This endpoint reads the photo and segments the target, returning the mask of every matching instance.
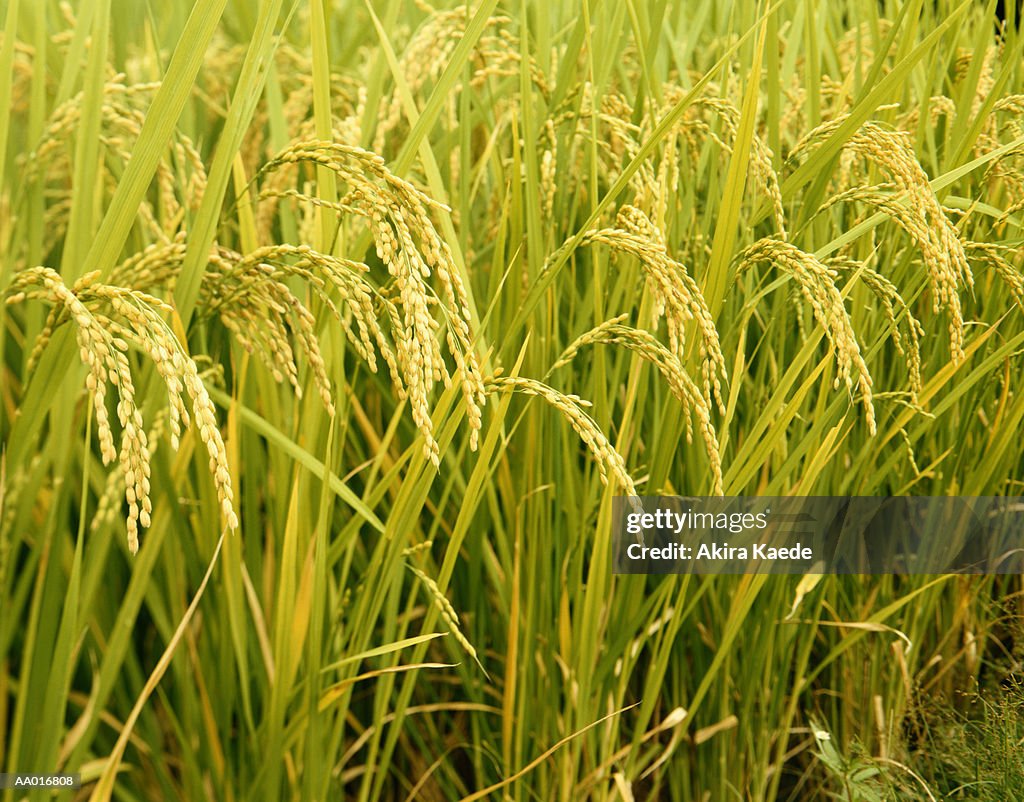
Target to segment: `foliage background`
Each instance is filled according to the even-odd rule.
[[[990,770],[932,758],[962,742],[927,723],[932,699],[958,706],[958,691],[1007,685],[1020,672],[1019,577],[613,577],[608,556],[611,498],[629,487],[651,494],[1019,494],[1021,395],[1022,40],[1012,10],[977,1],[546,2],[490,0],[441,13],[411,2],[82,1],[1,3],[0,118],[0,283],[12,302],[0,314],[0,423],[5,449],[0,545],[0,762],[6,771],[81,771],[88,799],[676,799],[951,798]],[[328,281],[320,294],[286,244],[365,264],[368,287],[404,309],[393,266],[357,212],[350,192],[370,163],[350,155],[285,169],[276,158],[303,143],[332,142],[381,155],[388,171],[443,204],[427,212],[467,293],[466,307],[446,302],[438,264],[430,269],[432,335],[454,381],[434,387],[426,412],[365,360],[329,309],[342,291]],[[58,282],[96,311],[134,287],[164,300],[130,297],[161,320],[135,324],[193,358],[215,408],[239,528],[229,530],[212,429],[189,428],[171,448],[164,375],[134,339],[127,357],[149,442],[151,517],[131,555],[122,469],[102,464],[102,428],[76,345],[78,318],[47,320]],[[250,355],[217,300],[240,265],[276,264],[273,293],[289,292],[313,316],[316,349],[295,325],[275,329],[275,304],[251,295]],[[478,427],[449,338],[464,315],[488,394]],[[57,270],[42,300],[18,295],[37,264]],[[334,415],[315,391],[319,369],[331,381]],[[287,381],[280,343],[288,342],[301,399]],[[381,318],[397,352],[408,325]],[[109,418],[120,443],[127,434],[109,392]],[[439,467],[423,451],[428,432],[438,441]],[[1013,733],[1013,717],[986,733]]]

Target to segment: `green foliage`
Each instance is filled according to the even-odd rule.
[[[438,10],[410,0],[199,0],[160,7],[140,0],[7,0],[0,56],[0,437],[0,770],[82,772],[87,799],[823,799],[886,799],[897,793],[971,798],[944,777],[1020,796],[1020,718],[1012,696],[914,742],[921,697],[948,697],[985,673],[1012,640],[988,599],[1020,599],[1020,577],[642,577],[611,574],[611,498],[631,486],[649,494],[1021,494],[1023,396],[1024,40],[1012,24],[996,34],[993,3],[853,0],[548,2],[500,0]],[[965,763],[972,739],[991,745],[996,763]]]
[[[982,802],[1021,798],[1024,791],[1024,696],[1019,682],[1010,678],[1003,686],[965,694],[958,706],[939,700],[927,700],[915,716],[915,743],[901,744],[901,760],[867,754],[855,743],[845,755],[832,743],[826,731],[814,727],[818,758],[826,770],[828,779],[822,784],[825,792],[838,799],[877,802],[891,799],[928,801],[937,799]]]

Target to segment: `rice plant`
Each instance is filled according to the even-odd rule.
[[[1021,495],[1024,344],[1024,39],[1014,3],[933,0],[652,0],[439,4],[416,0],[191,0],[187,2],[1,0],[0,53],[0,573],[0,772],[80,774],[81,789],[0,790],[0,799],[179,800],[724,799],[965,798],[920,735],[928,704],[1021,675],[1019,576],[629,576],[611,572],[612,499],[624,495]],[[1009,704],[985,737],[1019,733],[1019,710]]]

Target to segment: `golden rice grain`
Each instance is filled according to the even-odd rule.
[[[959,293],[961,286],[971,287],[973,281],[959,232],[951,222],[931,187],[928,177],[914,155],[911,142],[905,132],[890,130],[868,121],[844,143],[844,150],[868,160],[889,173],[893,180],[892,186],[899,199],[887,199],[873,188],[866,192],[858,188],[849,191],[859,193],[856,198],[878,204],[910,234],[921,251],[932,289],[934,310],[946,309],[950,319],[948,327],[952,357],[955,363],[963,359],[964,324]],[[832,135],[849,115],[842,115],[819,126],[803,138],[794,148],[794,155],[798,155]]]
[[[687,441],[692,442],[690,414],[695,413],[698,419],[702,437],[710,463],[712,479],[712,494],[724,495],[721,455],[717,434],[711,419],[710,407],[698,387],[687,374],[677,356],[659,342],[649,333],[622,324],[629,315],[621,315],[603,323],[580,336],[569,345],[554,365],[553,369],[570,363],[581,348],[587,345],[601,343],[619,345],[629,349],[653,364],[667,381],[672,392],[681,402],[687,412]]]
[[[107,464],[118,458],[123,475],[128,512],[126,523],[129,548],[133,554],[138,550],[140,528],[149,527],[152,510],[150,493],[151,453],[126,352],[135,345],[151,357],[167,387],[173,440],[175,444],[181,424],[194,423],[210,455],[210,466],[225,523],[232,530],[238,526],[225,450],[212,405],[193,360],[186,355],[159,313],[170,309],[162,301],[144,292],[98,283],[96,272],[84,276],[70,289],[58,274],[49,268],[39,267],[20,272],[11,284],[7,303],[16,303],[28,298],[43,300],[61,311],[56,318],[50,317],[44,338],[65,318],[74,324],[80,355],[89,370],[86,381],[92,399],[102,460]],[[121,449],[116,449],[106,404],[106,388],[109,382],[117,392],[116,409],[121,430]],[[192,421],[181,402],[183,391],[193,399]]]
[[[722,381],[728,378],[717,330],[701,291],[684,266],[669,256],[663,236],[644,213],[632,206],[624,206],[618,213],[617,228],[588,232],[583,239],[583,243],[600,243],[638,258],[647,278],[655,303],[655,314],[666,319],[670,349],[682,362],[686,357],[686,327],[689,322],[694,321],[700,334],[700,354],[704,396],[709,406],[716,402],[723,415]]]
[[[269,162],[264,171],[273,171],[287,165],[305,162],[330,168],[348,187],[341,201],[345,208],[364,218],[374,239],[377,255],[387,267],[397,298],[398,326],[393,327],[397,365],[416,425],[424,439],[424,453],[435,466],[439,465],[439,448],[433,436],[429,398],[435,382],[451,380],[436,337],[441,327],[431,308],[439,304],[444,308],[445,338],[459,378],[470,427],[470,447],[477,448],[485,393],[471,334],[468,296],[449,245],[439,236],[427,209],[444,207],[412,185],[388,171],[381,157],[358,147],[323,141],[293,143]],[[441,296],[435,295],[426,280],[436,276],[441,288]]]
[[[432,578],[416,567],[411,565],[406,565],[426,587],[435,606],[448,627],[451,633],[462,647],[478,665],[482,666],[478,658],[476,650],[470,641],[463,633],[459,624],[458,615],[451,603]]]
[[[835,283],[838,274],[815,257],[786,242],[764,237],[737,256],[740,272],[760,263],[767,262],[778,267],[795,279],[805,300],[811,307],[835,354],[838,373],[835,383],[836,388],[842,380],[852,392],[856,372],[856,383],[866,415],[869,433],[874,435],[876,431],[875,413],[872,398],[872,382],[842,297]]]
[[[487,379],[485,384],[486,392],[515,391],[540,398],[556,409],[568,421],[595,458],[602,482],[607,486],[613,481],[630,497],[637,496],[635,485],[625,465],[623,458],[589,415],[582,408],[590,404],[577,396],[564,394],[541,382],[528,378],[495,376]]]

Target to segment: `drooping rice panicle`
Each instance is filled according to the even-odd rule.
[[[449,374],[436,337],[442,327],[430,309],[438,301],[444,306],[444,335],[458,374],[471,431],[470,446],[475,449],[479,438],[485,394],[471,334],[468,296],[450,248],[437,231],[427,211],[442,206],[409,183],[388,172],[381,157],[358,147],[323,141],[293,143],[267,164],[264,171],[273,171],[292,164],[309,163],[329,168],[348,186],[341,202],[365,219],[374,240],[376,252],[394,281],[402,324],[394,333],[397,358],[414,420],[424,439],[424,453],[436,467],[439,463],[439,450],[433,435],[429,399],[435,381],[448,381]],[[436,276],[443,294],[435,297],[426,280]]]
[[[925,334],[923,326],[915,316],[895,285],[887,278],[863,263],[836,257],[825,262],[828,267],[855,274],[871,291],[881,304],[889,329],[891,338],[898,353],[905,357],[908,375],[908,385],[912,403],[916,403],[918,394],[922,390],[921,362],[921,341]],[[901,334],[901,322],[905,333]]]
[[[588,232],[583,239],[583,243],[599,243],[638,258],[644,270],[655,301],[655,311],[658,317],[664,317],[667,325],[670,349],[682,362],[686,357],[686,327],[692,321],[697,325],[700,338],[699,348],[704,394],[708,407],[715,402],[724,415],[724,403],[722,397],[722,381],[728,379],[718,333],[701,291],[684,266],[669,256],[662,236],[644,214],[635,207],[625,206],[619,212],[617,219],[618,227]]]
[[[965,246],[968,257],[973,258],[990,266],[1005,285],[1019,308],[1024,312],[1024,273],[1012,261],[1021,253],[1018,248],[990,242],[983,242],[967,241]]]
[[[951,223],[931,186],[927,175],[915,157],[910,139],[906,133],[885,128],[876,123],[869,122],[862,125],[844,144],[844,150],[868,160],[891,175],[895,191],[906,204],[898,209],[891,203],[883,207],[913,238],[922,255],[932,290],[934,311],[945,308],[949,316],[950,348],[954,361],[963,360],[964,324],[959,293],[962,287],[971,287],[973,280],[967,262],[962,240],[955,226]],[[794,148],[792,156],[797,156],[826,139],[844,123],[849,115],[842,115],[819,126],[806,135]],[[886,202],[871,192],[858,195],[858,199],[871,199],[875,202]]]
[[[207,182],[206,168],[199,150],[187,135],[177,132],[171,142],[168,156],[157,163],[155,179],[159,201],[154,204],[147,198],[140,203],[137,215],[157,241],[166,241],[176,233],[184,220],[185,210],[196,211],[201,201]],[[118,162],[127,163],[145,122],[145,105],[160,85],[157,81],[127,83],[124,73],[117,73],[103,87],[104,101],[101,106],[101,141]],[[73,134],[81,121],[84,94],[79,92],[54,110],[40,140],[31,151],[19,157],[25,164],[25,181],[67,185],[72,175]],[[46,210],[51,225],[61,231],[67,226],[70,203],[53,205]],[[113,192],[120,178],[101,164],[101,177]]]
[[[233,530],[239,525],[233,506],[233,491],[223,443],[212,404],[193,360],[186,355],[159,312],[170,310],[164,302],[141,291],[99,283],[97,273],[86,274],[70,289],[56,272],[43,266],[20,272],[10,286],[7,304],[17,303],[27,298],[41,299],[60,309],[74,327],[81,359],[89,369],[86,382],[93,404],[101,455],[105,465],[119,458],[123,476],[128,513],[126,521],[129,550],[134,553],[138,551],[140,528],[149,527],[153,507],[150,494],[151,458],[149,442],[138,404],[132,371],[127,355],[132,345],[150,355],[168,390],[172,441],[176,444],[182,423],[187,427],[194,422],[210,456],[210,467],[226,526]],[[108,382],[115,389],[118,398],[116,409],[121,431],[121,446],[116,448],[105,401]],[[193,399],[193,415],[191,419],[180,400],[184,391]]]
[[[583,409],[590,403],[574,395],[562,393],[539,381],[523,377],[494,376],[487,379],[485,385],[487,392],[513,391],[541,398],[559,412],[570,424],[590,451],[596,461],[602,482],[607,486],[614,482],[628,496],[637,496],[636,488],[622,457],[593,420]]]
[[[624,346],[653,364],[668,383],[670,389],[686,410],[687,441],[692,443],[692,425],[689,415],[696,414],[711,468],[713,494],[720,495],[724,494],[721,456],[717,432],[711,420],[711,411],[706,398],[685,371],[677,355],[673,353],[648,332],[624,325],[627,315],[621,315],[605,322],[576,338],[563,352],[551,369],[557,368],[571,363],[581,348],[588,345],[601,343]]]
[[[462,631],[459,621],[458,614],[445,594],[441,591],[436,582],[420,569],[412,565],[407,564],[408,568],[420,581],[426,588],[436,608],[455,639],[477,664],[482,666],[478,657],[476,649]]]
[[[838,388],[841,380],[851,392],[856,381],[867,420],[869,433],[875,434],[876,428],[874,407],[872,401],[872,381],[861,353],[860,347],[842,297],[835,283],[838,274],[815,257],[786,242],[765,237],[746,249],[736,257],[741,272],[761,263],[769,263],[781,269],[795,279],[806,302],[810,305],[834,352],[838,371],[834,386]]]
[[[405,47],[398,65],[408,91],[415,96],[425,85],[435,82],[448,63],[474,13],[468,5],[439,10],[420,3],[429,16]],[[476,42],[469,60],[472,72],[469,85],[474,88],[482,86],[488,79],[518,76],[523,59],[518,39],[507,27],[511,20],[508,16],[494,15],[485,20],[483,32]],[[380,105],[373,143],[373,151],[384,154],[392,134],[401,126],[404,113],[402,97],[397,90]],[[543,95],[549,92],[548,82],[532,55],[526,64],[532,82]]]
[[[221,247],[211,253],[209,266],[200,289],[201,314],[218,316],[243,347],[263,360],[277,382],[287,381],[301,398],[303,391],[299,379],[296,349],[300,350],[308,363],[322,403],[332,415],[334,407],[332,391],[316,332],[316,322],[309,308],[288,287],[289,277],[299,277],[342,326],[351,345],[374,373],[377,369],[376,347],[390,368],[393,380],[400,381],[393,348],[375,307],[375,291],[365,278],[368,268],[360,263],[319,253],[309,246],[276,245],[263,247],[244,255]],[[180,237],[172,243],[150,247],[115,267],[110,281],[148,288],[173,288],[185,254],[185,244]],[[336,292],[341,304],[336,303],[332,293]]]

